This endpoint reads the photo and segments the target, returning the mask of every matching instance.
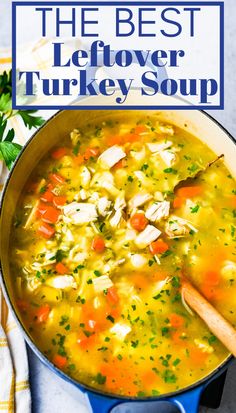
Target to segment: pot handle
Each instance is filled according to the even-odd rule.
[[[164,398],[156,401],[156,403],[163,401],[167,401],[175,405],[179,409],[180,413],[198,413],[199,409],[200,398],[203,390],[205,386],[200,386],[191,390],[183,393],[173,397],[168,398]],[[90,413],[110,413],[113,408],[123,403],[128,403],[124,400],[110,398],[89,392],[86,394],[87,404]]]
[[[201,395],[203,391],[205,386],[203,385],[195,388],[189,391],[180,394],[173,397],[168,398],[168,401],[174,404],[178,408],[181,413],[198,413],[199,411],[199,406]]]

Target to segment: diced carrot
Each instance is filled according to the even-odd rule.
[[[82,305],[82,316],[81,320],[85,325],[85,330],[92,332],[98,332],[103,331],[110,327],[111,327],[111,322],[107,318],[110,314],[115,320],[120,314],[118,306],[111,306],[104,297],[100,306],[95,309],[93,305],[88,301]]]
[[[44,202],[51,203],[53,199],[53,194],[49,191],[47,190],[45,193],[41,194],[40,199]]]
[[[185,198],[192,198],[196,196],[201,195],[203,191],[203,188],[200,186],[189,186],[187,187],[182,187],[177,190],[177,196]]]
[[[17,306],[20,310],[24,312],[25,311],[29,308],[29,304],[26,300],[20,299],[19,298],[16,302]]]
[[[183,327],[184,325],[184,318],[181,316],[175,313],[173,313],[167,318],[169,318],[171,326],[178,329],[179,328]]]
[[[135,213],[130,219],[130,223],[133,228],[138,231],[141,231],[145,229],[148,223],[148,221],[144,214],[142,213]]]
[[[208,285],[215,286],[219,284],[220,280],[220,276],[219,271],[210,270],[205,273],[204,282],[204,283]]]
[[[136,133],[128,133],[122,136],[122,141],[123,145],[125,143],[131,143],[136,142],[140,140],[140,135]]]
[[[58,208],[59,207],[61,207],[65,205],[67,198],[66,196],[54,196],[53,198],[53,202],[54,206]]]
[[[48,318],[50,311],[50,306],[47,304],[40,306],[39,308],[36,312],[37,322],[40,323],[45,322]]]
[[[232,207],[235,207],[236,209],[236,195],[233,195],[232,200]]]
[[[205,362],[209,354],[197,348],[191,348],[189,352],[190,359],[194,364],[198,366],[202,366]]]
[[[51,173],[49,177],[52,182],[56,184],[63,184],[65,182],[65,178],[60,175],[56,173],[53,173],[52,175]]]
[[[50,181],[47,185],[47,191],[53,192],[52,191],[54,188],[54,186]]]
[[[87,148],[84,154],[84,158],[85,160],[89,160],[92,156],[92,158],[96,158],[100,153],[100,149],[97,147],[93,147],[91,148]]]
[[[42,216],[46,211],[48,207],[47,204],[46,204],[42,202],[40,202],[38,206],[36,211],[36,215],[38,218]]]
[[[122,137],[119,135],[112,135],[106,138],[106,142],[108,146],[118,145],[122,144]]]
[[[47,223],[53,224],[57,222],[58,218],[59,218],[60,212],[59,210],[51,206],[48,206],[46,210],[43,214],[42,216],[42,220]]]
[[[80,348],[83,348],[81,349],[86,350],[90,347],[94,346],[96,343],[96,334],[93,334],[93,332],[90,336],[86,336],[82,331],[79,335],[77,342]]]
[[[74,163],[75,161],[76,165],[82,165],[84,162],[85,161],[84,156],[83,156],[80,154],[78,154],[74,159]]]
[[[105,248],[105,243],[103,238],[99,236],[95,236],[92,242],[91,248],[95,251],[99,253],[100,253],[104,252]]]
[[[54,235],[55,231],[55,229],[51,226],[46,223],[43,223],[39,226],[38,231],[39,235],[43,236],[44,238],[49,239]]]
[[[117,304],[119,301],[119,297],[117,293],[117,290],[115,286],[111,286],[113,287],[108,288],[106,297],[107,297],[108,302],[111,304]]]
[[[127,162],[126,159],[122,158],[124,159],[122,159],[118,162],[112,167],[113,170],[120,169],[125,167]]]
[[[155,255],[156,254],[160,254],[166,252],[169,248],[168,244],[161,239],[157,239],[159,240],[153,242],[149,245],[149,249],[151,253],[151,254]]]
[[[64,147],[63,147],[56,149],[53,153],[52,151],[51,157],[52,155],[52,158],[57,160],[61,158],[66,155],[67,151],[68,150]]]
[[[64,356],[62,356],[58,354],[54,355],[54,356],[52,361],[54,365],[60,369],[62,369],[66,366],[67,362],[67,358]]]
[[[171,337],[174,344],[180,346],[184,346],[184,347],[186,346],[186,342],[184,341],[187,341],[183,339],[182,332],[181,332],[177,330],[177,331],[172,332]]]
[[[60,262],[56,264],[55,268],[57,272],[58,273],[62,275],[67,274],[68,274],[69,270],[68,269],[63,263]]]
[[[145,125],[137,125],[135,128],[134,133],[139,135],[140,134],[147,131],[147,129]]]
[[[210,300],[214,299],[216,290],[214,286],[208,285],[204,284],[206,285],[201,286],[200,291],[201,289],[202,294],[209,300]]]
[[[184,198],[179,196],[175,197],[175,198],[173,202],[173,208],[178,209],[176,208],[180,208],[183,204],[184,202]]]
[[[142,382],[144,385],[144,386],[148,388],[151,385],[157,381],[157,376],[155,372],[154,374],[154,371],[149,370],[145,372],[142,376]]]
[[[106,387],[110,390],[125,389],[129,396],[135,396],[138,391],[138,384],[136,384],[136,371],[132,363],[127,359],[123,358],[122,360],[114,359],[109,363],[103,363],[100,367],[100,371],[102,375],[106,377]]]

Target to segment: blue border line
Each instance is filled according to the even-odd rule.
[[[211,5],[218,6],[222,5],[224,3],[221,1],[164,1],[134,1],[105,1],[15,1],[13,0],[13,4],[17,6],[21,5],[24,6],[33,5],[37,6],[50,5],[58,6],[63,5],[61,6],[73,5],[77,6],[78,5],[100,5],[104,6],[117,5],[127,5],[131,6],[144,5],[150,5],[165,6],[170,5],[193,6],[197,5],[202,6],[208,5],[207,6]]]
[[[224,109],[224,4],[222,1],[219,7],[220,7],[220,101],[221,109]]]
[[[17,104],[16,106],[16,6],[17,6],[14,2],[12,5],[12,108],[15,109],[16,109]]]
[[[171,1],[139,1],[135,2],[127,1],[113,1],[109,2],[99,1],[52,1],[13,1],[12,6],[12,87],[12,108],[18,110],[59,110],[61,109],[74,110],[78,109],[83,110],[97,110],[102,109],[119,110],[124,109],[128,110],[137,109],[143,110],[147,109],[156,110],[158,109],[163,110],[169,109],[186,110],[193,110],[197,109],[208,110],[224,110],[224,2],[222,1]],[[218,6],[220,13],[219,19],[220,27],[220,94],[219,105],[195,105],[187,106],[183,105],[173,106],[149,106],[145,105],[123,106],[115,106],[117,105],[107,106],[95,105],[89,106],[77,105],[63,106],[65,105],[54,106],[42,105],[44,106],[18,105],[16,103],[16,10],[17,6],[49,6],[84,6],[82,5],[91,6],[89,5],[112,6],[121,5],[136,6],[142,5],[167,6],[173,5],[178,6]]]

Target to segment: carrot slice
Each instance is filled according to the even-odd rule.
[[[236,207],[236,196],[235,194],[232,198],[232,206],[235,207]]]
[[[142,213],[135,213],[130,219],[130,223],[133,228],[138,231],[141,231],[145,229],[148,223],[148,221],[144,214]]]
[[[92,242],[91,248],[95,251],[99,253],[100,253],[104,252],[105,248],[105,243],[103,238],[99,236],[98,236],[94,237],[94,238]]]
[[[50,311],[50,306],[47,304],[46,304],[42,306],[36,311],[37,322],[40,323],[45,322],[48,318]]]
[[[112,135],[108,137],[107,136],[106,141],[107,145],[110,146],[119,145],[123,143],[122,141],[122,137],[119,135]]]
[[[145,125],[137,125],[135,128],[134,132],[136,133],[134,134],[140,134],[147,131],[147,129]]]
[[[66,196],[54,196],[53,198],[53,202],[54,206],[58,208],[59,207],[61,207],[65,205],[67,198]]]
[[[205,277],[204,282],[208,285],[215,286],[219,284],[220,280],[220,275],[218,271],[210,270],[205,273]]]
[[[78,165],[82,165],[84,162],[85,161],[84,156],[83,156],[80,154],[79,154],[74,158],[74,162]]]
[[[108,288],[106,298],[107,296],[107,301],[111,304],[117,304],[119,301],[119,296],[118,296],[116,287],[112,286],[113,287]]]
[[[136,133],[129,133],[122,136],[122,141],[123,145],[125,143],[131,143],[135,142],[140,141],[140,135]]]
[[[46,223],[42,223],[38,229],[39,236],[40,235],[44,237],[44,238],[49,239],[54,235],[55,231],[55,229],[51,226]]]
[[[49,191],[47,191],[41,195],[40,198],[43,202],[50,203],[51,203],[53,199],[53,194]]]
[[[60,262],[55,265],[55,270],[56,268],[57,273],[62,274],[60,275],[68,274],[69,270],[68,269],[63,263]]]
[[[53,159],[57,160],[61,158],[66,155],[67,151],[68,150],[64,147],[63,147],[56,149],[51,155]]]
[[[59,218],[60,212],[59,210],[51,206],[48,206],[44,213],[43,212],[42,219],[44,222],[53,224],[57,222],[58,218]]]
[[[189,352],[190,356],[190,360],[196,365],[198,366],[202,366],[205,362],[209,354],[197,348],[191,348]]]
[[[153,255],[166,252],[169,248],[168,244],[162,240],[160,239],[158,240],[153,242],[149,245],[149,249],[151,253]]]
[[[177,190],[177,196],[185,198],[192,198],[201,194],[202,194],[203,190],[204,189],[200,186],[189,186],[187,187],[182,187]]]
[[[111,390],[115,390],[125,388],[128,395],[131,396],[135,396],[138,391],[138,385],[136,382],[136,375],[134,367],[132,363],[130,363],[128,359],[118,360],[114,360],[110,363],[103,363],[100,367],[100,371],[102,375],[106,377],[106,387]]]
[[[183,336],[181,332],[177,330],[178,331],[174,331],[171,335],[172,340],[175,345],[182,346],[186,347],[186,340],[183,339]]]
[[[178,329],[179,328],[183,327],[184,325],[184,318],[181,316],[175,313],[173,313],[167,318],[169,318],[171,326]]]
[[[124,159],[122,159],[115,164],[112,168],[112,170],[120,169],[125,167],[127,163],[126,159],[122,158]]]
[[[96,158],[100,153],[100,149],[97,147],[93,147],[91,148],[87,148],[84,154],[84,158],[85,160],[89,160],[92,156],[92,158]]]
[[[184,202],[184,198],[179,196],[175,197],[175,198],[173,202],[173,208],[178,209],[176,208],[180,208],[183,204]]]
[[[51,173],[49,177],[52,182],[56,184],[63,184],[65,182],[65,178],[58,174],[54,173],[52,175]]]
[[[47,204],[43,203],[45,202],[40,202],[37,208],[36,215],[38,218],[42,216],[46,211],[48,207]]]
[[[62,369],[66,366],[67,362],[67,358],[64,356],[62,356],[58,354],[54,355],[54,356],[52,361],[54,365],[60,369]]]
[[[84,333],[81,333],[78,338],[77,342],[80,348],[83,348],[81,349],[86,350],[91,347],[95,345],[96,343],[96,334],[91,334],[90,336],[86,336]]]
[[[149,370],[145,372],[142,376],[142,381],[145,387],[147,387],[147,388],[154,383],[156,383],[157,379],[157,374],[152,371]]]

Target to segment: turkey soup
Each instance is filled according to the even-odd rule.
[[[54,365],[81,383],[108,393],[134,397],[149,397],[182,389],[207,376],[230,355],[198,316],[191,311],[181,295],[181,278],[184,273],[199,290],[232,324],[236,325],[236,266],[235,262],[236,230],[236,190],[235,181],[220,159],[201,141],[178,127],[158,121],[153,117],[130,117],[125,119],[116,118],[74,130],[38,164],[26,185],[17,206],[12,229],[13,243],[11,247],[11,270],[16,303],[24,325],[36,344]]]

